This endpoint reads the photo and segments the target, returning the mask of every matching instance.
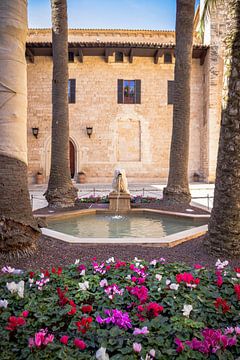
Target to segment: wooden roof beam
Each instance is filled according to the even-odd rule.
[[[83,57],[83,52],[81,48],[78,49],[78,54],[79,62],[82,63],[83,63],[84,58]]]
[[[33,62],[34,64],[34,55],[32,51],[28,48],[26,48],[26,56],[32,64]]]
[[[154,64],[158,64],[159,57],[162,57],[164,53],[165,52],[161,49],[159,49],[155,52],[154,57]]]
[[[134,50],[135,49],[131,48],[129,56],[129,62],[132,63],[133,63]]]

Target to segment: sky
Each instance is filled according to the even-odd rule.
[[[160,29],[169,30],[174,30],[175,24],[176,0],[68,0],[68,22],[69,28],[96,28],[145,29],[149,29],[156,30]],[[29,28],[42,28],[51,27],[51,19],[50,0],[28,0],[28,6]]]

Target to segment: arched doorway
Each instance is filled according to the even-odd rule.
[[[74,178],[75,174],[75,148],[71,140],[69,142],[69,154],[70,164],[70,168],[71,178]]]

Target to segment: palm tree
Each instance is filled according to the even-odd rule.
[[[173,118],[173,124],[171,145],[169,171],[167,187],[163,189],[163,201],[173,204],[179,203],[182,204],[187,204],[191,202],[188,180],[189,137],[190,113],[190,92],[191,70],[192,59],[193,37],[193,28],[194,16],[195,0],[177,0],[176,29],[176,47],[175,54],[176,58],[174,78],[175,82],[174,93]]]
[[[66,0],[51,0],[52,16],[52,37],[53,59],[52,103],[52,135],[51,158],[51,167],[48,188],[45,194],[50,207],[69,207],[74,205],[77,194],[77,190],[73,185],[71,180],[69,158],[69,125],[68,102],[68,34],[67,11],[67,5]]]
[[[229,0],[224,2],[226,7],[227,31],[225,45],[224,74],[221,123],[220,136],[218,152],[214,200],[209,226],[207,241],[207,245],[213,253],[223,254],[234,256],[240,254],[240,136],[239,132],[240,126],[240,82],[239,78],[240,68],[239,56],[240,50],[240,0]]]
[[[33,217],[28,191],[27,174],[27,77],[25,55],[25,48],[27,32],[27,0],[0,0],[0,48],[0,254],[20,255],[30,253],[36,249],[37,239],[40,234],[37,224]]]

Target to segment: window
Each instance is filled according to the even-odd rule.
[[[123,52],[118,52],[120,51],[116,52],[115,53],[115,62],[118,63],[122,63],[124,59]]]
[[[68,62],[74,62],[74,52],[68,52]]]
[[[118,80],[118,103],[131,104],[140,104],[141,102],[141,80]]]
[[[164,63],[168,63],[168,64],[172,63],[172,55],[169,53],[165,53],[164,56]]]
[[[76,79],[69,79],[68,82],[68,102],[71,103],[75,103],[76,101]]]
[[[168,81],[168,105],[173,105],[174,103],[174,81]]]

